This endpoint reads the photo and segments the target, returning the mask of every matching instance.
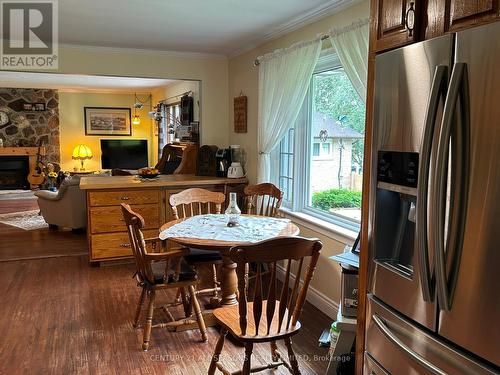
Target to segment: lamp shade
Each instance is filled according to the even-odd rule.
[[[132,124],[135,125],[140,125],[141,121],[139,116],[136,114],[135,114],[132,119]]]
[[[78,160],[82,160],[91,159],[93,156],[91,149],[86,145],[84,144],[78,144],[74,149],[72,155],[72,159]]]

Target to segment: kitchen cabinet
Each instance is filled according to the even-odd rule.
[[[372,18],[376,23],[376,34],[373,42],[376,51],[382,51],[398,47],[418,41],[419,36],[418,32],[418,14],[417,7],[420,3],[413,0],[377,0],[372,2],[371,13],[372,11]]]
[[[158,237],[159,229],[164,223],[174,219],[172,211],[168,202],[171,195],[186,189],[196,187],[214,191],[224,192],[231,186],[237,186],[248,183],[246,178],[235,179],[221,178],[216,177],[176,174],[174,175],[162,175],[156,180],[141,182],[133,176],[87,177],[82,177],[80,184],[81,189],[86,190],[88,225],[87,231],[90,262],[95,263],[105,261],[132,258],[132,252],[128,237],[127,230],[122,216],[121,203],[129,204],[133,210],[143,216],[145,220],[144,235],[148,237]]]
[[[373,0],[371,4],[372,27],[371,36],[372,41],[371,50],[375,52],[380,52],[400,47],[404,45],[433,38],[448,33],[475,26],[500,19],[500,0],[429,0],[425,1],[419,0]]]
[[[449,31],[453,32],[464,28],[471,27],[481,23],[492,21],[499,18],[499,10],[500,0],[445,0],[445,6],[444,33]]]

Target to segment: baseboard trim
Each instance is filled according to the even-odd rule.
[[[336,321],[339,307],[338,303],[334,301],[321,292],[314,288],[315,287],[310,286],[307,295],[306,300],[320,310],[332,319]],[[277,265],[277,275],[279,280],[283,282],[286,272],[285,268],[280,265]],[[296,276],[292,273],[290,273],[290,282],[292,283],[296,281]]]

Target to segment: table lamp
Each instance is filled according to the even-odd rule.
[[[84,144],[80,144],[74,148],[72,155],[72,159],[76,160],[80,160],[81,164],[81,171],[84,171],[84,161],[87,159],[91,159],[93,156],[91,149],[86,145]]]

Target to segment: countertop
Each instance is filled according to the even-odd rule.
[[[80,188],[86,190],[116,189],[120,189],[162,187],[189,187],[193,185],[207,185],[230,184],[244,184],[249,182],[246,178],[233,179],[207,176],[200,176],[185,174],[178,174],[174,175],[160,175],[158,179],[147,181],[142,181],[136,176],[85,176],[80,179]]]

